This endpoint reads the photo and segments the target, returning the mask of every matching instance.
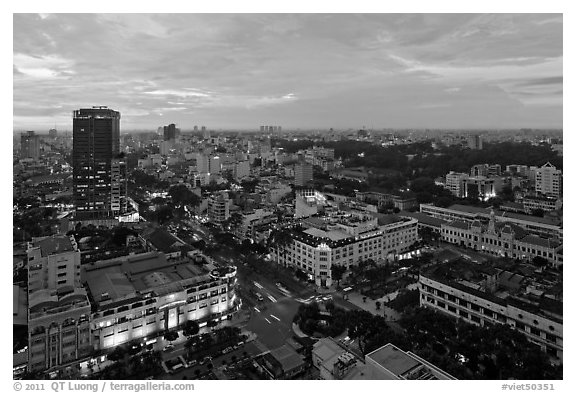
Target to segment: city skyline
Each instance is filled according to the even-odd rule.
[[[122,130],[150,129],[173,122],[186,131],[195,125],[229,129],[256,129],[262,124],[278,124],[285,128],[388,128],[562,128],[562,14],[556,14],[339,14],[56,14],[50,15],[14,14],[14,131],[32,130],[42,132],[54,126],[71,130],[73,109],[103,104],[123,113]],[[75,42],[90,43],[90,57]]]

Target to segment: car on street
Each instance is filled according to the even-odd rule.
[[[171,351],[175,349],[173,348],[175,348],[173,344],[170,343],[166,345],[163,349],[163,351]]]

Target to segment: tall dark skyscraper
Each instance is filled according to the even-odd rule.
[[[175,124],[169,124],[168,126],[164,126],[163,128],[164,134],[164,139],[165,141],[172,140],[176,139],[177,135],[177,130]]]
[[[120,153],[120,113],[102,106],[97,106],[90,109],[80,109],[73,112],[73,193],[76,206],[77,219],[93,219],[111,217],[116,217],[126,211],[126,167],[124,158]]]

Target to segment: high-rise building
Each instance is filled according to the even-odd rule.
[[[468,145],[470,149],[477,150],[482,150],[483,148],[483,144],[482,137],[479,135],[471,135],[468,139]]]
[[[175,124],[170,124],[167,126],[163,126],[163,131],[164,141],[175,140],[177,136],[177,131]]]
[[[462,197],[464,194],[464,186],[463,184],[465,179],[469,177],[466,173],[461,173],[450,171],[446,176],[445,188],[449,190],[454,196],[458,197]]]
[[[210,156],[209,163],[209,173],[214,174],[220,174],[221,172],[222,165],[222,161],[220,157],[218,156]]]
[[[217,223],[221,223],[227,220],[230,216],[230,210],[229,212],[230,202],[231,202],[226,192],[222,192],[218,194],[213,196],[208,199],[208,217],[210,222]]]
[[[295,165],[295,186],[305,186],[308,182],[313,180],[313,168],[311,164],[304,162],[302,162]]]
[[[27,249],[28,263],[28,309],[28,370],[39,371],[69,363],[87,356],[92,352],[90,321],[91,307],[87,294],[80,281],[80,252],[73,237],[55,236],[56,237],[33,238]]]
[[[235,163],[233,172],[235,180],[240,180],[242,179],[250,176],[250,164],[248,160],[243,160]]]
[[[535,187],[537,192],[543,195],[557,197],[557,198],[562,197],[562,170],[555,169],[557,168],[548,161],[546,164],[539,168],[535,172]]]
[[[197,171],[200,173],[209,173],[210,171],[210,165],[209,160],[210,160],[209,156],[203,153],[197,153],[196,158],[197,167]]]
[[[26,133],[21,135],[21,158],[31,158],[37,160],[40,156],[40,140],[39,135],[36,135],[34,131],[27,131]]]
[[[203,139],[208,140],[206,139],[210,139],[211,135],[209,130],[204,126],[203,127],[202,125],[201,130],[203,134]]]
[[[49,130],[49,137],[52,138],[56,138],[58,135],[57,129],[54,128]]]
[[[125,187],[118,187],[117,181],[121,180],[121,168],[124,163],[119,149],[120,113],[105,107],[94,107],[90,109],[80,109],[73,112],[73,194],[76,206],[76,211],[78,219],[93,219],[111,217],[124,212],[112,208],[113,202],[117,206],[118,197],[125,198]],[[113,187],[112,176],[112,164],[115,159],[115,184]]]

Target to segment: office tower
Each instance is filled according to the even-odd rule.
[[[198,153],[196,156],[196,163],[197,171],[200,173],[210,173],[209,156],[203,153]]]
[[[221,172],[222,161],[220,157],[218,156],[211,156],[209,160],[209,173],[212,174],[220,174]]]
[[[34,131],[27,131],[26,133],[21,135],[21,158],[30,158],[35,160],[39,159],[40,155],[40,140],[39,135],[36,135]]]
[[[202,126],[201,130],[203,134],[203,139],[208,140],[206,139],[210,139],[211,135],[209,130],[204,126]]]
[[[80,252],[73,237],[61,236],[34,238],[28,246],[28,279],[29,283],[28,294],[28,371],[40,371],[75,361],[89,355],[92,351],[90,321],[91,308],[87,294],[80,281]]]
[[[261,144],[260,149],[261,154],[271,153],[270,152],[272,148],[271,145],[271,140],[269,136],[267,136]]]
[[[49,130],[49,137],[52,138],[56,138],[58,134],[57,133],[57,129],[54,128]]]
[[[562,171],[556,169],[556,167],[549,162],[539,168],[535,169],[535,187],[537,192],[543,195],[557,197],[562,197]]]
[[[113,194],[112,189],[112,162],[116,159],[120,159],[115,164],[115,172],[116,180],[121,179],[121,166],[125,165],[119,150],[120,113],[102,106],[86,109],[80,109],[73,112],[73,194],[76,206],[76,214],[79,219],[93,219],[111,217],[124,212],[112,209]],[[125,198],[125,187],[120,187],[120,198]],[[114,199],[118,196],[115,188]]]
[[[167,126],[163,126],[163,131],[164,141],[175,140],[177,136],[177,130],[175,126],[175,124],[170,124]]]
[[[482,150],[483,148],[483,144],[482,137],[479,135],[471,135],[468,139],[468,145],[470,149],[477,150]]]
[[[193,129],[195,132],[198,131],[198,127],[196,124]]]
[[[260,126],[260,131],[261,133],[265,133],[266,131],[266,126]]]
[[[302,162],[295,165],[295,186],[305,186],[308,182],[313,180],[313,168],[311,164],[304,162]]]

